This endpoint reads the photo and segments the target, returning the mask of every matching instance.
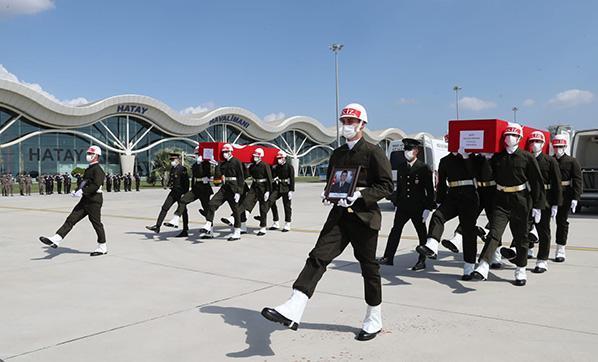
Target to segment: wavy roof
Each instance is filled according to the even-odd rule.
[[[210,121],[220,116],[237,117],[247,122],[245,127],[236,125],[252,138],[262,141],[272,140],[282,133],[288,130],[301,130],[316,142],[323,144],[328,144],[336,141],[336,129],[332,127],[325,127],[316,119],[306,116],[294,116],[273,122],[265,122],[252,112],[239,107],[221,107],[207,112],[187,115],[179,113],[163,103],[151,97],[139,95],[120,95],[107,98],[87,104],[75,106],[71,106],[58,103],[33,89],[16,82],[0,79],[0,103],[18,112],[22,113],[32,120],[49,127],[64,129],[69,128],[76,128],[92,124],[106,118],[121,114],[127,114],[144,119],[167,134],[177,137],[191,136],[204,130],[210,126]],[[365,138],[371,142],[379,142],[385,139],[401,139],[406,136],[405,132],[397,128],[391,128],[383,130],[365,130]],[[118,111],[118,105],[137,105],[148,109],[142,114]]]

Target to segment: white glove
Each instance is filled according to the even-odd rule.
[[[210,180],[209,179],[208,177],[204,177],[203,176],[202,181],[204,184],[208,184]]]
[[[574,213],[575,213],[577,207],[578,201],[576,200],[572,200],[571,203],[571,212]]]
[[[458,149],[458,153],[462,155],[463,159],[468,159],[469,157],[469,155],[465,150],[464,146],[460,146],[459,151]]]
[[[71,196],[78,198],[82,197],[83,193],[81,189],[79,189],[79,190],[71,192]]]
[[[325,191],[323,191],[320,196],[323,204],[326,206],[330,206],[332,203],[327,199],[325,195]]]
[[[532,218],[534,219],[534,223],[539,223],[541,218],[541,213],[540,209],[533,208],[532,211]]]
[[[427,220],[430,214],[430,210],[426,209],[424,209],[422,216],[422,217],[424,224]]]
[[[288,199],[291,200],[292,200],[293,193],[294,192],[290,191],[288,193]]]
[[[240,198],[240,194],[239,193],[235,193],[234,195],[234,199],[235,203],[239,203]]]
[[[555,219],[558,211],[558,207],[557,205],[553,205],[551,208],[551,218]]]
[[[360,192],[361,191],[355,191],[353,195],[348,197],[345,199],[340,199],[337,205],[343,207],[349,207],[353,205],[357,199],[361,198],[362,196]]]
[[[270,194],[270,192],[268,191],[264,193],[264,201],[268,201]]]

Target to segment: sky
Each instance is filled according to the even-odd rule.
[[[512,120],[517,106],[517,122],[539,128],[554,124],[571,124],[575,129],[598,128],[598,0],[396,0],[392,1],[316,0],[289,1],[275,0],[164,1],[120,0],[85,1],[79,0],[0,0],[0,77],[21,81],[66,104],[81,104],[120,94],[140,94],[153,97],[182,113],[200,112],[223,106],[238,106],[248,109],[266,121],[299,115],[311,116],[327,126],[335,124],[335,87],[334,56],[328,46],[334,42],[345,45],[339,54],[340,104],[359,102],[367,108],[370,129],[397,127],[409,133],[426,131],[441,137],[447,130],[447,120],[456,118],[454,85],[459,85],[459,118],[496,118]]]

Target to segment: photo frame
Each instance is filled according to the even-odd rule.
[[[338,167],[334,166],[332,170],[325,189],[325,196],[328,201],[335,204],[340,200],[352,196],[356,188],[361,166],[353,167]]]

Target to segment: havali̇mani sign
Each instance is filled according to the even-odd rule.
[[[52,148],[47,148],[43,149],[37,148],[29,148],[29,161],[48,161],[71,162],[75,163],[84,161],[86,149],[74,149]]]
[[[117,112],[120,113],[131,113],[143,115],[148,111],[148,107],[132,104],[122,104],[117,106]]]
[[[219,116],[211,120],[210,120],[209,124],[210,126],[216,124],[227,124],[229,123],[238,125],[244,128],[248,128],[250,124],[248,121],[238,116],[234,115],[226,115],[222,116]]]

